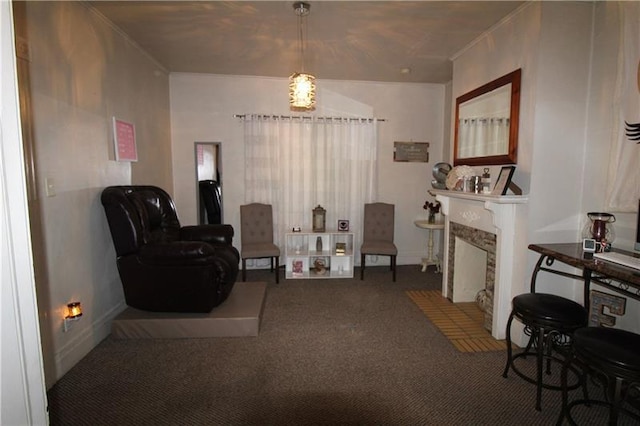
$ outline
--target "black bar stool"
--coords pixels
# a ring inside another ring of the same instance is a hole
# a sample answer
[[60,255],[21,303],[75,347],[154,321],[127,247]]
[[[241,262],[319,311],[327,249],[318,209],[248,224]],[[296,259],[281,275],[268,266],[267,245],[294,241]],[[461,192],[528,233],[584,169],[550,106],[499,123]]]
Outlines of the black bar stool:
[[[627,416],[634,422],[640,423],[640,409],[637,404],[640,393],[640,335],[623,330],[600,327],[586,327],[575,331],[573,338],[572,356],[567,359],[562,370],[562,411],[558,422],[559,426],[565,418],[572,426],[576,424],[571,415],[571,408],[577,405],[594,405],[607,407],[609,412],[608,425],[616,425],[621,414]],[[572,363],[581,366],[587,374],[601,381],[605,389],[605,401],[585,398],[568,403],[567,372]],[[629,402],[629,397],[635,393],[635,408],[624,402]]]
[[[571,340],[571,335],[576,329],[587,326],[588,316],[586,309],[576,302],[553,294],[537,293],[525,293],[512,298],[512,310],[508,320],[506,330],[507,352],[507,360],[503,375],[506,379],[510,368],[523,379],[536,385],[536,410],[541,411],[541,403],[542,389],[562,390],[562,386],[543,382],[543,360],[547,361],[546,373],[551,375],[551,361],[563,362],[564,360],[555,356],[553,351],[568,346]],[[525,325],[525,334],[531,337],[527,346],[522,352],[514,355],[511,340],[511,327],[514,317]],[[536,355],[536,377],[534,378],[528,376],[519,370],[513,362],[520,357],[524,358],[529,355]],[[582,383],[579,379],[574,383],[570,385],[566,389],[575,389]],[[571,370],[578,376],[578,371],[571,366]]]

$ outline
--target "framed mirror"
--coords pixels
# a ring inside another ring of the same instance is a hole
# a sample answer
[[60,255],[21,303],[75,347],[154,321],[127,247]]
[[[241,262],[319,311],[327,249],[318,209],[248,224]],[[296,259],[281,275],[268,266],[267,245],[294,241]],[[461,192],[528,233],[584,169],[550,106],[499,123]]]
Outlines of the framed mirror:
[[196,187],[196,192],[198,199],[198,220],[200,224],[223,224],[222,184],[221,155],[221,144],[218,142],[195,142]]
[[456,99],[454,145],[454,165],[467,165],[471,166],[482,165],[517,164],[518,133],[519,117],[521,73],[521,68],[461,96]]

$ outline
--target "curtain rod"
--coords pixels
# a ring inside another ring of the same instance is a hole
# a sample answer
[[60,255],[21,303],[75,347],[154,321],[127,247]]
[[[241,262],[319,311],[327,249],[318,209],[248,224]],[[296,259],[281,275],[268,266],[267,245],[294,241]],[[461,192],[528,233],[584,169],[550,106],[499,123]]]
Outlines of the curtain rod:
[[269,119],[295,119],[310,120],[314,119],[327,120],[357,121],[371,121],[376,120],[380,122],[386,122],[388,119],[380,118],[368,118],[346,117],[331,117],[309,116],[276,115],[262,114],[234,114],[233,118],[246,119],[256,118]]

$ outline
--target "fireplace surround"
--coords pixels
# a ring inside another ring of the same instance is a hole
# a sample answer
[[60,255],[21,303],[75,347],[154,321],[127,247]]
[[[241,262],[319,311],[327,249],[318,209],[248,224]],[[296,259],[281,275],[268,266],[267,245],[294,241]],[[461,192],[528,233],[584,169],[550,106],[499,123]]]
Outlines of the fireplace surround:
[[[512,297],[528,290],[528,282],[526,278],[526,219],[528,196],[499,196],[468,193],[456,191],[434,190],[437,200],[441,203],[445,221],[442,295],[455,303],[475,301],[479,291],[484,290],[481,294],[482,301],[485,307],[485,328],[497,339],[504,339],[507,320],[510,312]],[[468,280],[473,276],[482,278],[482,287],[477,288]],[[478,267],[478,259],[484,259],[484,268]],[[467,244],[482,252],[474,254],[474,249],[468,249]],[[472,269],[465,271],[466,266]]]
[[[450,225],[450,237],[452,242],[448,246],[447,290],[448,298],[455,303],[476,300],[484,312],[484,328],[491,332],[492,328],[493,308],[493,296],[495,288],[496,248],[496,235],[479,229],[457,223],[452,221]],[[453,267],[457,264],[458,268]]]

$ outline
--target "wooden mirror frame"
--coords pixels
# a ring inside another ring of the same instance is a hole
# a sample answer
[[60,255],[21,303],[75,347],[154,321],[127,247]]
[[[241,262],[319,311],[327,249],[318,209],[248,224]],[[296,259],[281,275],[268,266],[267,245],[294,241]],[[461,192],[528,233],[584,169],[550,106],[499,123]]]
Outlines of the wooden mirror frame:
[[[490,82],[478,88],[456,98],[455,123],[454,150],[453,166],[462,165],[476,166],[485,165],[517,164],[520,95],[521,79],[521,68]],[[459,116],[460,106],[466,102],[511,83],[510,116],[509,114],[510,122],[508,148],[506,153],[498,155],[459,158],[458,154],[459,140]]]

